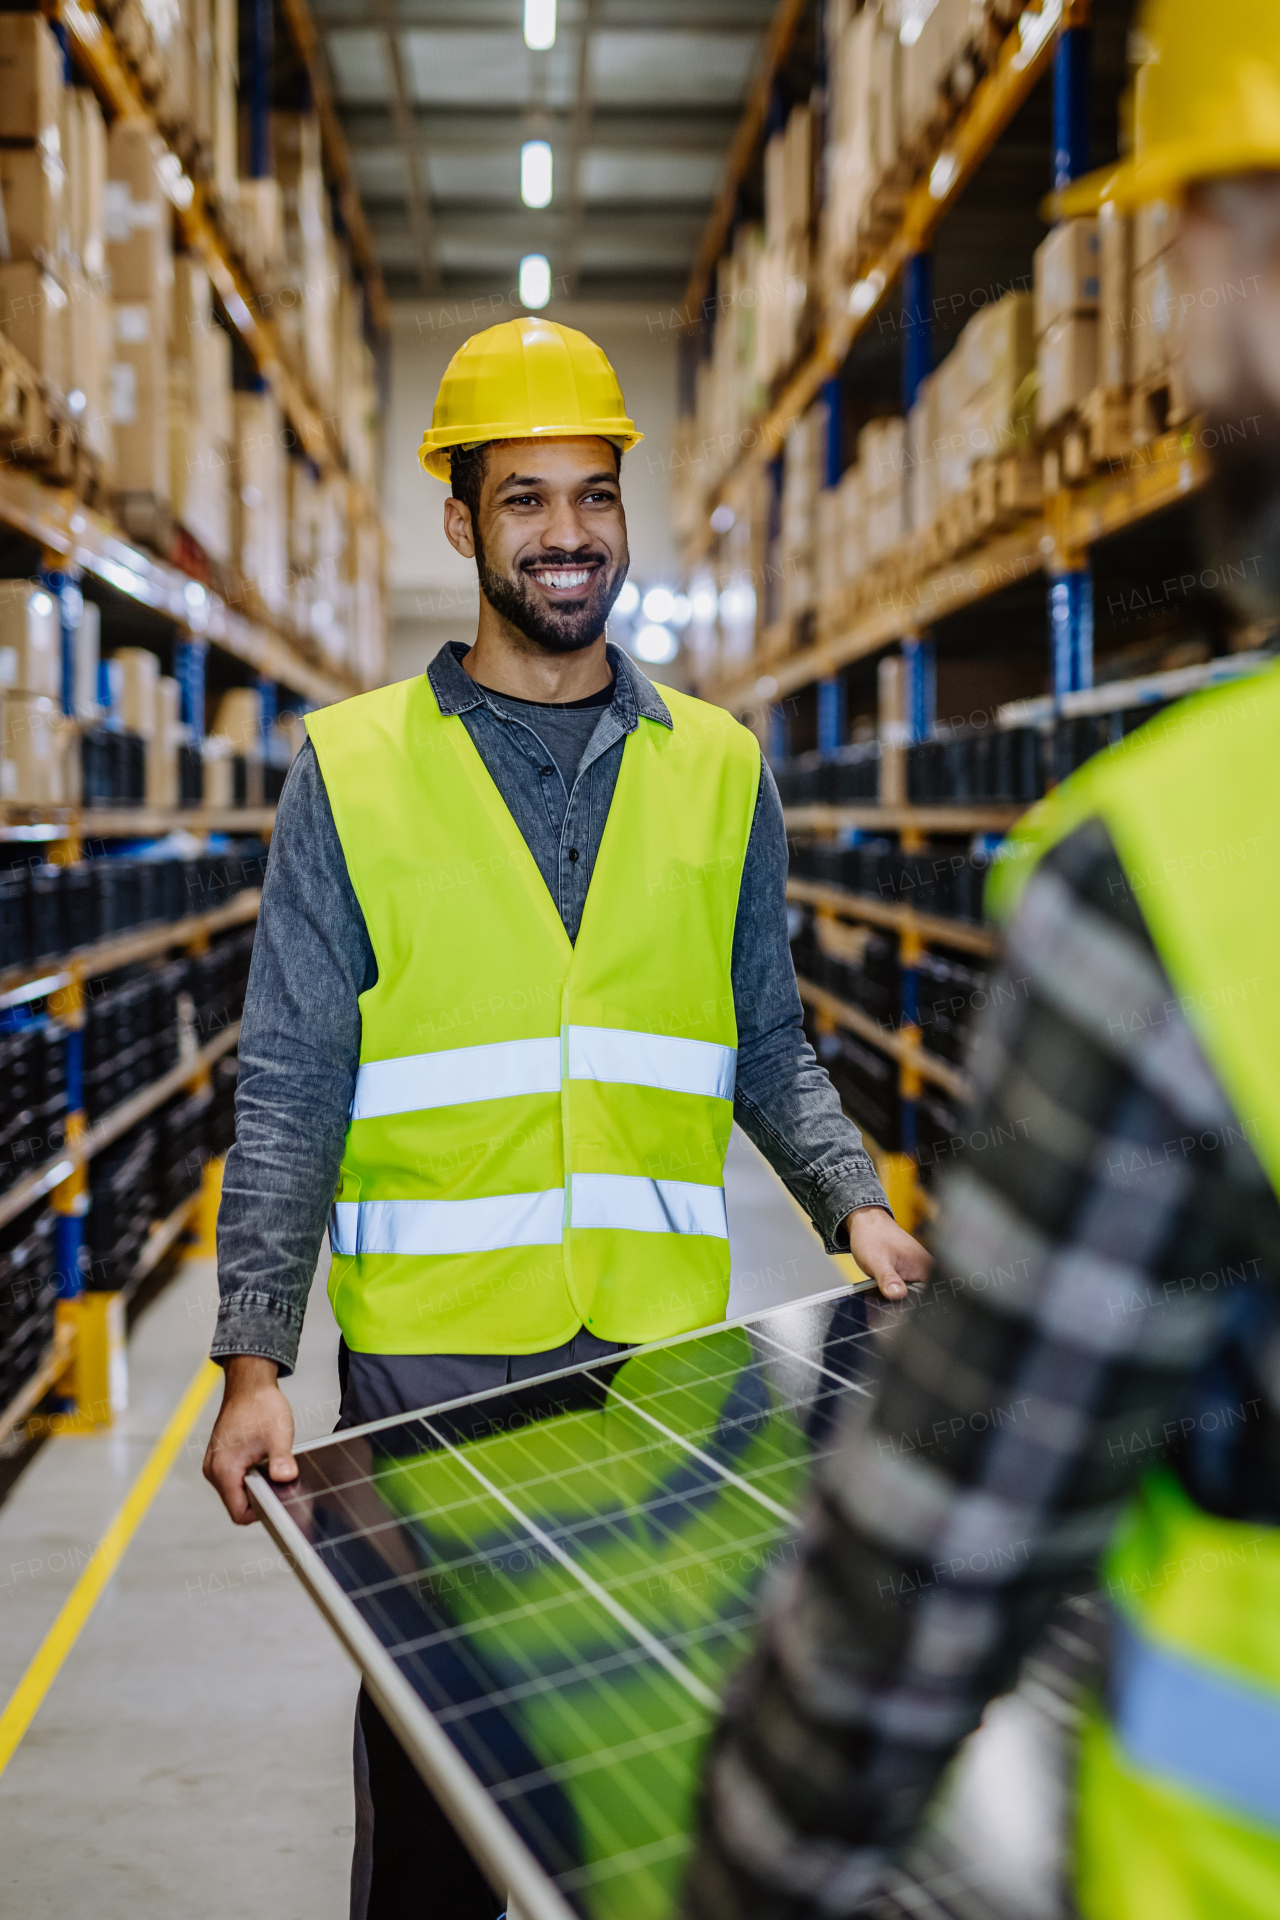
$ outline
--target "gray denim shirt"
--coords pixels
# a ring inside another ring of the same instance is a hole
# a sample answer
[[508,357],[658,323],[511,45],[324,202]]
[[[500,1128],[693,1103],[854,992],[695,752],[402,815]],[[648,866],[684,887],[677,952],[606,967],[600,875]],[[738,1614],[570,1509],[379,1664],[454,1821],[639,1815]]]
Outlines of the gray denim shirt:
[[[282,793],[267,866],[239,1045],[236,1140],[227,1159],[218,1225],[220,1307],[212,1355],[262,1354],[290,1372],[338,1174],[359,1059],[361,1028],[359,995],[374,985],[378,970],[363,915],[354,895],[316,755],[308,742],[291,770]],[[745,861],[732,954],[732,983],[739,1031],[734,1116],[807,1211],[830,1253],[848,1248],[842,1222],[856,1207],[889,1206],[861,1140],[805,1037],[788,939],[785,897],[787,846],[778,790],[765,764]],[[611,704],[602,710],[570,791],[533,727],[504,708],[463,670],[466,648],[445,647],[427,675],[443,715],[460,716],[534,856],[571,939],[578,929],[626,741],[642,716],[671,728],[673,716],[655,688],[619,649],[608,647],[616,681]]]

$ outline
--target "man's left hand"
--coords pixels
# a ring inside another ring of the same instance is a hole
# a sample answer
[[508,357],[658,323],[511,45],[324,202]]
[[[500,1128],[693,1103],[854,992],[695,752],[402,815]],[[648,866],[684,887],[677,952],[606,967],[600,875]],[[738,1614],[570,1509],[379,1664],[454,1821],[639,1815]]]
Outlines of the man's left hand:
[[853,1211],[846,1220],[852,1257],[862,1272],[876,1283],[882,1295],[892,1301],[906,1297],[909,1284],[926,1280],[933,1263],[931,1256],[923,1246],[898,1225],[884,1207],[872,1206]]

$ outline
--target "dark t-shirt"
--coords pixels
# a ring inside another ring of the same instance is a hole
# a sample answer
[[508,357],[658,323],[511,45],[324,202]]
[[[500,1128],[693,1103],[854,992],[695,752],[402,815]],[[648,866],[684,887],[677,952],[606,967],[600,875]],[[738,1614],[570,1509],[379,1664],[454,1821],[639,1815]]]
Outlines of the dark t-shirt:
[[603,711],[609,708],[613,699],[614,687],[612,679],[607,686],[581,700],[565,703],[548,703],[523,700],[486,688],[486,694],[492,703],[533,730],[560,772],[567,793],[571,793],[581,760]]

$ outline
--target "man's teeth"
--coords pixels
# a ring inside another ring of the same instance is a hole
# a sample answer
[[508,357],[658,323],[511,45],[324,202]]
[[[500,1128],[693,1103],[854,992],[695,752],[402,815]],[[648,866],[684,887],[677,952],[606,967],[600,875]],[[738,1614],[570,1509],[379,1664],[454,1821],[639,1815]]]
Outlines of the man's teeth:
[[547,585],[557,590],[570,590],[585,584],[590,577],[590,569],[580,569],[569,571],[538,571],[535,576],[540,584]]

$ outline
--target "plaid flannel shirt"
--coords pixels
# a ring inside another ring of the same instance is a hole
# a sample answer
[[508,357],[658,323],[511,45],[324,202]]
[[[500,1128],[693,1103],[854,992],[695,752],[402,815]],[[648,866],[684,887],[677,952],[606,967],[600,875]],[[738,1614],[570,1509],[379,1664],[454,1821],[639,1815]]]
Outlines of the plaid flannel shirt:
[[1088,1591],[1120,1508],[1153,1463],[1171,1464],[1194,1499],[1217,1514],[1275,1525],[1280,1518],[1280,1205],[1253,1155],[1251,1117],[1233,1112],[1170,985],[1105,829],[1091,821],[1049,854],[1029,882],[969,1065],[978,1092],[968,1145],[943,1188],[933,1279],[896,1318],[873,1402],[854,1414],[813,1498],[799,1567],[775,1593],[760,1648],[733,1688],[705,1770],[699,1841],[683,1905],[695,1920],[783,1920],[875,1910],[947,1764],[992,1697],[1007,1690],[1063,1595]]

